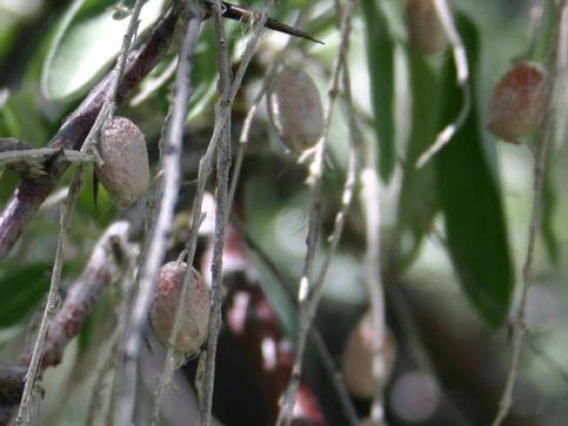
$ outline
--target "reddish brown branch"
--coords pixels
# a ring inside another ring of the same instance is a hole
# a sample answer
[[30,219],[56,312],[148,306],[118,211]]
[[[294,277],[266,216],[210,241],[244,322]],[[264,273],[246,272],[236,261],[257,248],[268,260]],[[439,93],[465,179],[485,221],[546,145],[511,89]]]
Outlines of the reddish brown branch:
[[[98,241],[88,262],[83,272],[71,286],[63,305],[50,326],[45,345],[41,365],[42,372],[47,367],[57,365],[61,360],[65,348],[71,339],[78,335],[84,323],[93,311],[103,289],[120,279],[126,271],[130,259],[137,254],[137,248],[128,242],[129,236],[129,224],[123,221],[112,224]],[[12,365],[0,364],[0,426],[8,420],[12,408],[19,403],[24,385],[24,378],[31,353],[23,358],[21,365]]]
[[[0,214],[0,259],[4,258],[17,240],[24,228],[36,212],[41,204],[58,183],[69,164],[67,161],[55,161],[49,168],[49,174],[40,178],[32,179],[22,179],[11,198],[7,202]],[[177,1],[156,25],[154,30],[129,54],[125,71],[118,88],[116,100],[117,105],[121,104],[137,84],[148,74],[167,51],[172,42],[177,21],[181,12]],[[48,147],[78,150],[80,149],[104,102],[109,95],[113,73],[110,72],[95,86],[84,100],[65,121],[59,130],[49,143]]]

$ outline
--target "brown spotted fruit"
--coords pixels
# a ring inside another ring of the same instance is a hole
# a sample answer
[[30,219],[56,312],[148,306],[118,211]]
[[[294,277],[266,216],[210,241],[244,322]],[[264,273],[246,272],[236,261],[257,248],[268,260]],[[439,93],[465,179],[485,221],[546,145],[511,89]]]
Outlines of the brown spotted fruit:
[[104,163],[96,168],[97,176],[105,188],[120,207],[127,207],[134,203],[141,195],[147,191],[150,181],[150,174],[146,142],[144,136],[136,124],[126,118],[120,117],[115,117],[102,133],[98,147],[99,153]]
[[182,315],[180,328],[175,341],[174,348],[176,352],[187,354],[197,352],[207,336],[210,313],[210,291],[199,273],[193,267],[190,273],[190,278],[184,300],[180,302],[184,278],[187,268],[187,264],[183,262],[169,262],[161,267],[159,279],[151,309],[150,318],[156,337],[163,345],[167,346],[174,325],[177,307],[181,302]]
[[304,71],[286,67],[276,76],[267,93],[267,106],[271,122],[277,131],[282,140],[292,153],[299,155],[306,150],[315,146],[323,133],[324,127],[323,109],[319,92],[312,78]]
[[406,0],[406,19],[410,43],[414,50],[423,54],[435,54],[446,50],[449,44],[448,38],[445,30],[436,10],[434,3],[435,0]]
[[530,133],[541,124],[546,114],[550,93],[550,79],[546,68],[541,64],[534,62],[520,62],[505,74],[494,89],[490,102],[488,112],[488,129],[499,138],[507,142],[518,143],[520,138]]
[[369,311],[360,321],[352,331],[349,336],[344,354],[343,363],[343,376],[346,387],[351,394],[359,398],[367,399],[373,397],[379,384],[384,386],[392,373],[396,355],[396,342],[392,333],[387,328],[385,331],[385,336],[381,353],[383,370],[378,378],[373,375],[373,356],[375,337],[375,327],[373,322],[371,313]]

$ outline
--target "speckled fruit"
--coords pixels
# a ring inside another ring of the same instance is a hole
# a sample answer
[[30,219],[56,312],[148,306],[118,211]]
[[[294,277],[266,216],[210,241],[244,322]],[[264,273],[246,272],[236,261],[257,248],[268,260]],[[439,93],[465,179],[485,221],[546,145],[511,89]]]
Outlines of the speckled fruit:
[[[210,312],[210,293],[208,288],[198,272],[192,268],[187,292],[182,307],[182,322],[174,345],[176,352],[187,353],[197,352],[207,336]],[[150,314],[152,325],[157,339],[166,347],[175,321],[176,311],[182,290],[183,280],[188,266],[182,262],[171,262],[162,266],[157,287]]]
[[267,94],[267,103],[270,119],[284,143],[294,154],[300,154],[305,150],[314,146],[318,141],[323,132],[324,125],[323,110],[319,92],[311,77],[305,71],[284,68],[276,77]]
[[406,15],[408,32],[411,45],[417,52],[425,54],[434,54],[444,51],[448,46],[448,38],[434,6],[434,0],[407,0],[406,5]]
[[503,141],[518,143],[518,139],[528,134],[541,124],[546,112],[550,93],[550,80],[546,69],[540,64],[532,62],[520,62],[507,72],[494,89],[488,111],[488,129]]
[[138,127],[131,121],[122,117],[116,117],[102,133],[98,149],[104,164],[96,169],[98,177],[106,189],[120,207],[127,207],[135,202],[148,188],[150,180],[150,174],[146,144],[144,136]]
[[383,360],[384,370],[379,378],[374,377],[373,372],[373,351],[375,336],[374,326],[371,314],[367,313],[360,321],[350,335],[345,349],[343,363],[343,375],[346,387],[351,394],[360,398],[372,398],[376,390],[379,383],[385,384],[391,374],[394,364],[396,353],[396,343],[392,334],[388,329],[386,331],[383,352]]

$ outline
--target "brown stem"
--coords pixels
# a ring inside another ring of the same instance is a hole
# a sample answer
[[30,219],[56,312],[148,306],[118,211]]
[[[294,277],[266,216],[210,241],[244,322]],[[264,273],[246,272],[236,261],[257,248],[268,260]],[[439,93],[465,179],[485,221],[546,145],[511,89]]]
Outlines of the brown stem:
[[[111,225],[99,240],[92,253],[91,257],[82,274],[71,286],[63,305],[49,328],[41,362],[41,371],[50,366],[57,365],[61,360],[65,348],[71,339],[78,334],[86,320],[92,312],[104,288],[119,280],[125,272],[129,263],[137,254],[137,248],[129,242],[129,226],[127,222],[121,221]],[[24,381],[31,354],[27,354],[22,360],[20,365],[11,365],[0,363],[0,426],[4,426],[10,417],[13,407],[19,403],[24,387]]]
[[[68,161],[56,161],[50,166],[48,175],[33,179],[22,179],[0,214],[0,260],[5,257],[41,204],[57,184],[69,165]],[[133,50],[128,57],[124,75],[119,84],[116,99],[117,105],[121,104],[137,84],[148,74],[167,51],[174,37],[174,32],[180,11],[177,1],[156,25],[154,30]],[[95,86],[84,100],[66,120],[48,144],[52,148],[57,148],[79,150],[91,128],[103,104],[109,95],[113,75],[111,71]]]

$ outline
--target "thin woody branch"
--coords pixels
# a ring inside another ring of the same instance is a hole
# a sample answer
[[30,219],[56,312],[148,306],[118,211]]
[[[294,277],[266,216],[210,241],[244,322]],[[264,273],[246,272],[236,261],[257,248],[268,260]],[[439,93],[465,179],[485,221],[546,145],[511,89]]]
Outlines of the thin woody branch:
[[[28,178],[22,179],[12,196],[6,204],[0,214],[0,259],[4,258],[15,243],[24,228],[36,212],[41,204],[57,184],[69,165],[68,161],[55,161],[51,166],[48,175],[32,179]],[[148,74],[167,51],[172,42],[176,25],[180,11],[179,2],[175,2],[161,20],[156,24],[155,28],[128,56],[124,75],[118,86],[116,97],[117,106],[121,104],[137,84]],[[111,95],[113,72],[111,71],[94,87],[86,98],[66,120],[47,146],[52,149],[79,150],[96,119],[104,102]]]
[[[63,305],[49,328],[41,363],[41,371],[48,367],[57,365],[61,360],[67,344],[78,334],[86,320],[91,314],[104,288],[119,280],[127,270],[132,258],[138,255],[138,247],[129,242],[129,224],[123,220],[110,226],[97,243],[83,272],[71,286]],[[12,410],[20,401],[25,383],[24,379],[30,359],[30,353],[23,358],[21,365],[11,365],[0,362],[0,425],[4,425],[9,420]]]
[[[0,213],[0,260],[6,256],[19,237],[26,225],[37,211],[40,205],[54,188],[69,165],[66,157],[52,164],[47,175],[23,178],[12,196]],[[121,105],[132,90],[154,67],[167,51],[173,40],[176,26],[183,2],[178,0],[170,8],[148,36],[128,55],[123,77],[116,88],[116,106]],[[111,71],[94,87],[86,98],[65,121],[57,133],[48,144],[50,149],[80,150],[103,106],[113,91],[114,71]],[[225,9],[222,16],[226,18],[250,21],[260,17],[253,12],[240,6],[223,2]],[[321,43],[303,32],[272,19],[265,17],[264,27],[298,37]],[[206,1],[206,7],[211,8],[213,3]]]

